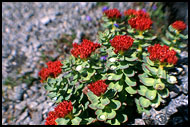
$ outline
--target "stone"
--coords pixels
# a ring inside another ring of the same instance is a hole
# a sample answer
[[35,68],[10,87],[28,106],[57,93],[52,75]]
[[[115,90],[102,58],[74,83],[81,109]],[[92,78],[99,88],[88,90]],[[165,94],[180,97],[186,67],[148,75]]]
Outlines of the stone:
[[42,120],[42,111],[37,111],[39,112],[33,112],[31,113],[32,121],[35,122],[33,123],[37,125],[41,124]]
[[33,101],[34,102],[30,102],[28,105],[29,109],[34,110],[38,109],[37,108],[38,103]]
[[51,21],[49,17],[47,16],[45,16],[40,19],[40,20],[42,24],[46,25]]
[[135,121],[134,125],[145,125],[145,122],[141,119],[135,119]]
[[27,117],[29,112],[27,111],[29,110],[25,110],[25,112],[24,112],[19,116],[17,121],[16,122],[18,123],[22,121]]
[[23,101],[15,105],[15,108],[22,111],[26,106],[26,101]]

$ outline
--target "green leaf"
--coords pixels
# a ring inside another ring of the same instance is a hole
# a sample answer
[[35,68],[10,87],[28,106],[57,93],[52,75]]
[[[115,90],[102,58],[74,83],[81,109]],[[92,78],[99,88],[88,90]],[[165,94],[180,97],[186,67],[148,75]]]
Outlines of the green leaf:
[[103,98],[100,99],[101,103],[102,104],[106,106],[107,105],[111,102],[110,101],[107,97]]
[[102,110],[101,109],[97,109],[99,110],[96,110],[95,114],[97,115],[102,114]]
[[134,61],[138,60],[138,57],[134,57],[128,58],[130,57],[125,57],[125,60],[128,61]]
[[145,58],[144,56],[144,61],[148,64],[152,66],[154,66],[154,62],[150,60],[148,56],[146,56]]
[[97,102],[99,98],[99,97],[96,96],[93,92],[89,91],[87,94],[88,99],[93,103]]
[[107,114],[104,112],[101,113],[97,115],[97,119],[100,121],[105,121],[107,118]]
[[145,40],[147,40],[151,41],[157,38],[157,36],[152,36],[150,37],[144,37]]
[[56,82],[57,81],[53,78],[48,78],[47,81],[49,84],[55,84]]
[[153,86],[156,82],[156,80],[152,78],[148,78],[144,77],[146,76],[145,72],[144,74],[139,74],[138,78],[139,76],[140,80],[140,83],[141,81],[144,85],[149,86]]
[[156,82],[153,87],[155,88],[153,89],[159,90],[163,90],[165,88],[165,84],[162,82],[160,78],[156,80]]
[[113,110],[109,110],[111,111],[106,111],[107,115],[107,119],[111,119],[115,118],[116,114],[117,113]]
[[162,99],[160,95],[158,93],[155,99],[151,101],[151,105],[152,107],[157,108],[159,106]]
[[44,87],[46,90],[51,91],[55,90],[55,88],[50,86],[49,84],[45,84]]
[[117,115],[116,119],[117,117],[117,119],[120,123],[124,123],[128,120],[128,116],[125,114],[120,114],[122,115]]
[[129,68],[124,70],[123,71],[124,75],[127,77],[133,77],[135,75],[135,71]]
[[136,94],[137,92],[137,90],[130,86],[126,86],[125,90],[130,94]]
[[179,34],[179,37],[183,39],[188,39],[188,35]]
[[104,105],[100,103],[96,105],[97,109],[104,109],[105,105]]
[[171,24],[168,28],[170,32],[175,32],[176,31],[172,26]]
[[139,100],[135,98],[135,101],[137,108],[138,113],[142,113],[143,111],[143,109],[140,105]]
[[120,74],[118,75],[113,73],[109,73],[108,76],[108,80],[115,80],[116,81],[121,79],[123,75],[124,74]]
[[134,35],[135,39],[144,39],[144,36],[140,35]]
[[49,96],[51,98],[53,98],[57,96],[57,93],[55,92],[50,92],[46,95]]
[[162,90],[159,90],[158,92],[162,98],[167,98],[169,95],[169,90],[166,88]]
[[143,65],[141,65],[148,69],[149,73],[150,72],[152,73],[150,74],[157,75],[158,69],[154,67],[149,66],[151,65],[145,64],[143,62]]
[[121,69],[125,69],[129,67],[129,64],[121,65],[120,63],[119,68]]
[[70,125],[79,125],[82,120],[80,117],[76,117],[71,120],[72,124]]
[[62,102],[63,100],[63,96],[59,96],[57,100],[56,99],[56,103]]
[[139,90],[137,90],[140,95],[145,96],[145,94],[148,89],[146,86],[142,85],[140,85],[139,88]]
[[158,70],[158,77],[165,79],[166,79],[166,71],[164,69],[160,68]]
[[173,35],[168,31],[166,29],[166,37],[170,39],[174,39],[174,35]]
[[88,118],[83,119],[86,121],[85,124],[88,125],[92,123],[93,123],[93,121],[97,119],[90,117]]
[[164,44],[169,45],[172,43],[166,39],[163,37],[162,36],[161,40]]
[[157,91],[153,89],[153,90],[148,89],[146,93],[145,94],[146,97],[150,100],[154,100],[157,94]]
[[58,118],[54,121],[56,121],[57,125],[67,125],[69,123],[70,119],[62,118]]
[[98,109],[97,108],[98,102],[95,102],[93,103],[87,106],[90,106],[88,107],[94,110]]
[[132,87],[137,85],[136,81],[132,78],[127,78],[129,77],[125,76],[125,81],[129,86],[133,86]]
[[113,98],[116,94],[117,93],[116,90],[112,89],[110,89],[106,91],[103,95],[103,97],[108,97],[109,99]]
[[87,77],[83,78],[84,81],[86,81],[90,80],[93,75],[95,74],[96,70],[94,69],[88,69],[87,73]]
[[118,110],[121,106],[121,102],[117,100],[112,99],[110,103],[111,104],[106,105],[109,107],[114,110]]
[[149,100],[143,97],[140,97],[139,99],[139,103],[142,107],[146,108],[149,107],[149,106],[151,103]]
[[146,43],[144,44],[142,44],[141,47],[144,48],[150,46],[152,44]]

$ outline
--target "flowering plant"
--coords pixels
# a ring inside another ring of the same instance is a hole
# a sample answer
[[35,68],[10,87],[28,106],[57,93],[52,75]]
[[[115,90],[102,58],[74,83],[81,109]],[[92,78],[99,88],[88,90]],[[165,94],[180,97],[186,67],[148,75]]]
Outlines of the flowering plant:
[[[63,61],[47,62],[47,68],[43,68],[39,73],[41,81],[45,82],[44,88],[49,91],[48,96],[55,101],[58,105],[54,110],[49,112],[48,116],[45,123],[47,125],[85,125],[94,124],[99,125],[104,124],[119,125],[126,124],[132,117],[134,113],[145,113],[148,115],[151,108],[157,108],[169,94],[168,86],[177,83],[177,78],[168,74],[168,68],[174,67],[180,57],[177,54],[174,48],[176,43],[171,46],[158,43],[154,44],[154,40],[158,37],[153,35],[151,25],[153,23],[148,13],[142,10],[139,11],[131,9],[124,12],[124,16],[122,16],[118,9],[112,9],[104,8],[102,17],[104,30],[103,32],[99,32],[98,44],[84,38],[81,44],[73,43],[73,48],[71,51],[71,56]],[[176,33],[177,37],[185,37],[178,33],[186,28],[184,24],[180,22],[176,22],[169,26],[169,31]]]

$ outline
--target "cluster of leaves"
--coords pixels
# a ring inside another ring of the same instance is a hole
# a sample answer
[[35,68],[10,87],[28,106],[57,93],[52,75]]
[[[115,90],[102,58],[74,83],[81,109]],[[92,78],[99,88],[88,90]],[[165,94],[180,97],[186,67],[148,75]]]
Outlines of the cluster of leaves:
[[[169,96],[169,92],[166,86],[177,83],[177,78],[168,74],[168,68],[174,67],[165,63],[164,64],[157,61],[153,61],[149,59],[149,54],[146,48],[154,43],[153,42],[157,37],[152,34],[151,29],[152,28],[141,31],[131,27],[127,21],[134,17],[128,16],[123,16],[115,18],[113,14],[111,14],[112,18],[110,18],[104,13],[102,19],[104,22],[102,25],[105,30],[98,33],[99,37],[98,41],[101,45],[101,47],[96,49],[96,51],[91,53],[90,57],[82,59],[72,55],[67,59],[62,61],[62,74],[55,78],[48,77],[44,88],[49,91],[49,97],[59,103],[65,101],[71,101],[73,106],[73,111],[69,114],[73,117],[65,118],[58,118],[55,122],[59,125],[81,125],[98,124],[104,122],[105,124],[118,125],[124,124],[128,119],[129,115],[127,111],[129,106],[135,107],[139,113],[144,113],[148,114],[151,107],[157,108],[165,98]],[[114,48],[109,41],[118,35],[128,35],[133,38],[134,41],[132,47],[124,51],[114,52]],[[92,83],[103,79],[108,86],[105,92],[98,96],[87,87]],[[108,14],[112,13],[118,14],[116,8],[114,11],[108,12]],[[168,29],[172,29],[170,25]]]

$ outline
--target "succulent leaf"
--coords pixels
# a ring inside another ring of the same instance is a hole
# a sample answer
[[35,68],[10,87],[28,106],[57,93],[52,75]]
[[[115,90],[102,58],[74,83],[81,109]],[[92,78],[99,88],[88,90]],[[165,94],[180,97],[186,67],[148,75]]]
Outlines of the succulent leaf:
[[148,89],[146,86],[142,85],[140,85],[139,88],[139,90],[137,90],[140,95],[145,96],[145,94]]
[[150,106],[151,102],[147,99],[143,97],[140,97],[139,99],[139,103],[142,107],[146,108]]
[[127,77],[133,77],[135,75],[135,71],[129,68],[124,70],[123,71],[124,75]]
[[160,68],[158,70],[158,76],[161,78],[166,79],[166,71],[164,69]]
[[137,84],[135,80],[136,79],[130,78],[129,79],[126,75],[125,77],[125,81],[128,85],[133,87],[134,86],[138,85]]
[[125,90],[130,94],[136,94],[137,92],[138,91],[134,88],[130,86],[126,86]]
[[139,75],[140,81],[141,82],[145,85],[148,86],[154,86],[154,85],[156,82],[156,80],[152,78],[148,78],[144,77],[147,75],[144,73]]
[[117,100],[112,99],[110,103],[111,104],[106,105],[109,107],[114,110],[118,110],[121,106],[121,102]]
[[88,99],[93,103],[97,102],[99,98],[99,97],[96,96],[93,92],[89,91],[87,94]]
[[58,118],[54,121],[56,121],[57,125],[67,125],[69,123],[70,119],[68,118]]
[[82,120],[80,117],[76,117],[71,120],[72,124],[70,125],[79,125]]
[[157,108],[159,106],[162,99],[160,95],[158,93],[155,99],[151,101],[151,105],[152,107]]
[[167,98],[169,95],[169,90],[166,88],[162,90],[159,90],[158,92],[162,98]]
[[116,114],[116,112],[114,110],[110,109],[111,110],[106,110],[107,115],[107,119],[111,119],[115,118]]
[[107,97],[103,98],[100,99],[101,103],[102,104],[106,106],[107,105],[111,102],[110,101]]
[[109,73],[108,76],[108,80],[115,80],[116,81],[121,79],[123,75],[124,74],[120,74],[118,75],[113,73]]
[[128,61],[134,61],[138,60],[138,57],[134,57],[128,58],[130,57],[125,57],[125,60]]
[[146,97],[151,100],[154,100],[157,94],[157,91],[153,89],[153,90],[148,89],[145,94]]

